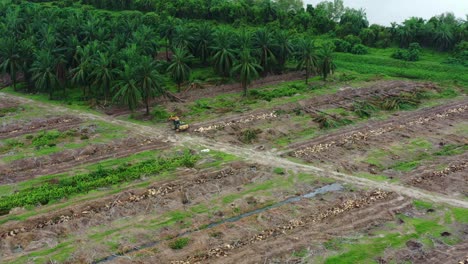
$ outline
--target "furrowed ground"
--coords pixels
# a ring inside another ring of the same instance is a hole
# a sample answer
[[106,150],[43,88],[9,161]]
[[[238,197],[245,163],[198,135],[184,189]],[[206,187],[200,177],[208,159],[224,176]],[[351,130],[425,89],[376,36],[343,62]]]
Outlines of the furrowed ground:
[[[464,89],[458,86],[401,80],[374,80],[304,85],[302,81],[287,80],[261,83],[244,103],[226,109],[225,105],[239,94],[235,89],[229,97],[213,93],[205,99],[186,94],[185,102],[170,105],[183,110],[192,126],[188,132],[176,134],[163,122],[133,121],[121,113],[112,115],[33,100],[5,93],[1,93],[0,104],[5,113],[1,132],[0,166],[2,198],[0,202],[1,261],[5,263],[202,263],[329,263],[392,262],[433,263],[462,261],[466,257],[468,220],[467,183],[467,101]],[[279,89],[291,92],[278,94]]]

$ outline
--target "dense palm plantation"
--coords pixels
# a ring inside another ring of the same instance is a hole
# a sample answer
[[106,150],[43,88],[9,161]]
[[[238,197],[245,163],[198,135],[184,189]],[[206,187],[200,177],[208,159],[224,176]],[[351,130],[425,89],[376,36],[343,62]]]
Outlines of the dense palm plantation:
[[[147,114],[153,98],[166,95],[166,91],[182,91],[194,80],[191,73],[197,68],[212,68],[223,82],[239,82],[244,90],[254,78],[296,70],[304,71],[306,84],[312,75],[321,74],[325,80],[335,71],[333,51],[365,54],[366,46],[377,47],[399,46],[405,49],[414,43],[441,51],[461,50],[458,61],[464,63],[466,55],[463,51],[468,39],[467,21],[457,19],[449,13],[427,20],[412,18],[399,25],[394,24],[390,27],[369,24],[364,11],[342,7],[342,0],[303,8],[294,1],[288,4],[268,0],[249,3],[245,0],[237,1],[219,1],[208,6],[203,0],[165,2],[160,0],[142,1],[85,1],[81,3],[93,5],[85,11],[79,5],[58,1],[47,5],[25,1],[6,2],[0,5],[0,70],[11,77],[13,87],[17,90],[18,84],[17,78],[21,77],[19,88],[31,92],[45,92],[52,99],[64,99],[72,89],[81,90],[83,100],[96,99],[102,104],[125,103],[131,110],[145,104]],[[140,10],[130,12],[112,13],[105,10]],[[240,5],[245,12],[234,12]],[[326,41],[313,41],[319,38]]]

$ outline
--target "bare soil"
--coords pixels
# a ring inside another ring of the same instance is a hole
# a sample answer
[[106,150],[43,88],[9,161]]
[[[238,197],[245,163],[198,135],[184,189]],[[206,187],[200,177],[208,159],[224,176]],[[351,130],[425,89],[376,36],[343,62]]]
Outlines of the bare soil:
[[123,140],[118,140],[110,143],[102,144],[94,144],[81,148],[75,149],[71,149],[45,156],[21,159],[17,160],[5,165],[0,165],[0,184],[10,184],[44,175],[54,174],[66,171],[76,166],[91,163],[110,158],[118,158],[128,156],[132,154],[147,150],[168,148],[169,144],[160,141],[155,139],[128,138]]
[[15,137],[26,134],[36,132],[42,130],[58,129],[59,130],[66,130],[76,126],[82,122],[82,119],[72,116],[55,116],[57,117],[40,118],[34,119],[26,123],[22,120],[11,123],[3,124],[0,128],[0,139]]
[[[394,219],[396,213],[399,213],[412,206],[406,199],[393,193],[378,191],[371,191],[367,192],[328,194],[313,202],[301,201],[289,206],[282,207],[243,219],[234,223],[227,223],[210,230],[203,230],[190,235],[191,243],[182,251],[171,250],[165,245],[158,246],[158,254],[154,257],[140,259],[142,263],[156,261],[156,258],[165,263],[181,264],[202,263],[264,263],[265,259],[291,254],[294,249],[298,249],[312,241],[317,242],[324,242],[332,238],[354,231],[364,231],[384,222]],[[119,263],[130,263],[121,258]]]
[[16,254],[10,250],[19,244],[26,251],[34,245],[40,243],[45,238],[39,234],[46,234],[47,239],[52,239],[57,242],[66,235],[81,233],[90,228],[110,223],[122,218],[146,215],[156,215],[175,210],[184,210],[185,205],[202,202],[216,195],[227,194],[235,192],[243,185],[255,181],[268,179],[272,175],[264,168],[255,164],[246,164],[242,162],[235,162],[218,171],[208,170],[197,171],[192,169],[179,172],[176,180],[167,180],[153,184],[148,188],[131,189],[95,200],[76,203],[65,208],[59,209],[29,218],[28,220],[8,222],[0,226],[1,248],[0,255],[11,256]]
[[4,100],[0,100],[0,109],[2,109],[15,108],[19,106],[19,102],[18,102],[14,100],[8,100],[2,99]]
[[346,109],[351,109],[354,102],[384,96],[395,96],[405,93],[411,93],[424,91],[437,90],[436,86],[430,83],[418,83],[403,81],[390,81],[386,82],[378,82],[370,87],[362,88],[352,88],[344,89],[334,94],[318,96],[313,98],[283,105],[268,109],[255,110],[247,113],[239,114],[205,122],[191,125],[191,131],[197,134],[237,144],[243,144],[240,134],[247,129],[258,130],[258,138],[255,143],[268,148],[271,143],[274,139],[279,137],[297,133],[305,128],[318,127],[317,123],[311,121],[305,124],[294,120],[298,112],[309,114],[315,114],[327,109],[340,107]]
[[[398,176],[401,180],[409,185],[415,186],[424,189],[449,195],[455,196],[468,197],[468,175],[467,171],[468,167],[468,153],[463,154],[451,157],[442,157],[434,161],[432,161],[426,166],[421,166],[414,170]],[[438,168],[443,164],[444,168]]]

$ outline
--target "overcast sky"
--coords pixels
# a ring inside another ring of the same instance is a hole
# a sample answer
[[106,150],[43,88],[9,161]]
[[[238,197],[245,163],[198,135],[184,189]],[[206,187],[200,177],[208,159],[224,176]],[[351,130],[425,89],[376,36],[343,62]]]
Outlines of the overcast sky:
[[[435,15],[438,15],[445,12],[452,12],[459,18],[466,19],[466,14],[468,14],[468,0],[343,0],[346,7],[350,7],[358,9],[363,7],[366,11],[370,24],[379,24],[388,26],[391,22],[395,22],[399,23],[412,16],[421,17],[427,19]],[[305,4],[311,4],[315,5],[324,0],[303,0]]]

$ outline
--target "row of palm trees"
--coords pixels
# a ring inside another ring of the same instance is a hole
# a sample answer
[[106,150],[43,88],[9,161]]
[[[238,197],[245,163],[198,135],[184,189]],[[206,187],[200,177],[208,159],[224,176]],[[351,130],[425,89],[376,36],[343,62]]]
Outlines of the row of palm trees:
[[[225,78],[234,78],[239,80],[246,95],[248,85],[253,79],[272,73],[280,73],[285,71],[288,62],[297,62],[297,69],[306,71],[306,82],[311,74],[320,72],[325,78],[335,69],[332,58],[333,47],[325,44],[318,52],[310,37],[293,37],[286,31],[258,28],[254,30],[236,30],[226,27],[216,27],[207,23],[198,23],[183,25],[180,20],[169,20],[157,25],[141,23],[138,17],[124,20],[110,17],[101,17],[92,13],[84,14],[74,10],[37,9],[33,6],[21,7],[0,9],[0,44],[0,69],[12,77],[14,90],[17,86],[17,73],[23,73],[27,88],[32,92],[37,91],[48,93],[51,99],[62,89],[63,96],[67,96],[67,88],[76,87],[82,89],[83,97],[104,99],[105,104],[111,100],[126,104],[133,111],[141,101],[145,104],[148,113],[151,99],[165,94],[169,77],[173,80],[180,91],[183,84],[190,80],[191,67],[213,67],[216,73]],[[159,50],[166,54],[166,60],[154,60]]]

